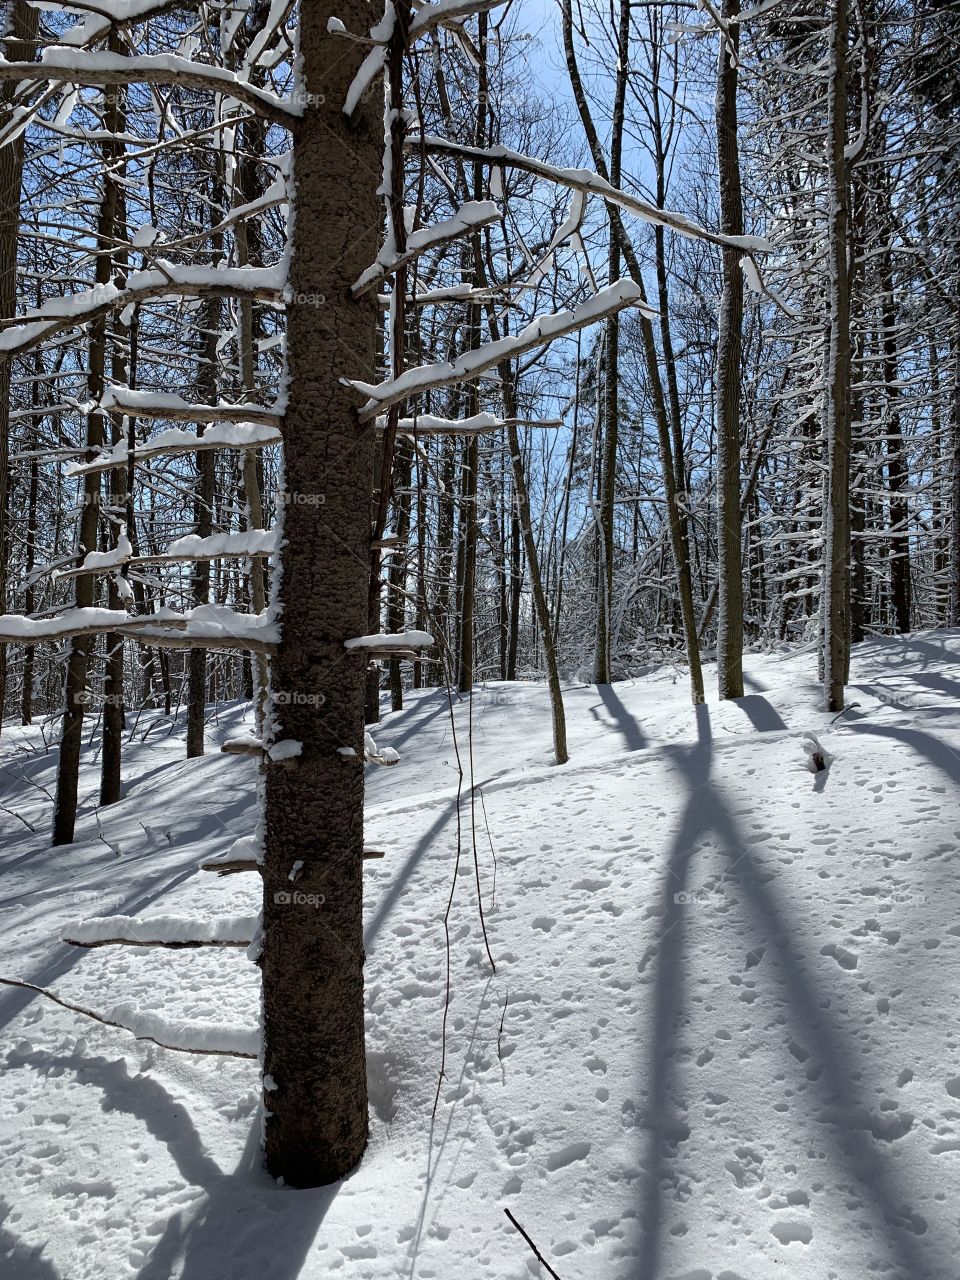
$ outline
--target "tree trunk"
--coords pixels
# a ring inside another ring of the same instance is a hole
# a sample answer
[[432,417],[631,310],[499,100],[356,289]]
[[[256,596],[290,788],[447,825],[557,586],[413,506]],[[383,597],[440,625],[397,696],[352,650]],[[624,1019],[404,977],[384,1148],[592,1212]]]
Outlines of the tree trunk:
[[[64,686],[64,708],[58,764],[53,830],[53,845],[72,844],[75,829],[84,708],[88,700],[87,673],[93,642],[91,636],[74,636],[70,642]],[[103,143],[104,162],[103,186],[97,220],[96,242],[101,251],[96,258],[95,281],[99,286],[110,282],[113,263],[109,250],[112,246],[116,220],[118,184],[110,169],[116,160],[119,148],[115,140],[111,138]],[[84,477],[77,563],[82,563],[86,553],[96,550],[101,486],[99,473],[89,473]],[[101,315],[90,323],[88,393],[91,402],[97,406],[103,393],[107,342],[107,318]],[[95,407],[86,417],[87,458],[94,458],[105,440],[105,415]],[[81,574],[76,578],[75,607],[90,608],[95,600],[96,578],[91,574]],[[119,94],[107,95],[103,128],[108,135],[116,134],[119,121]],[[119,35],[112,28],[108,44],[111,52],[120,51]]]
[[[723,285],[719,318],[716,385],[717,477],[718,509],[718,603],[717,672],[720,699],[743,697],[743,589],[740,454],[740,419],[743,283],[738,250],[723,248]],[[739,34],[739,0],[724,0],[723,16],[728,26],[721,30],[716,102],[716,124],[722,233],[733,237],[744,234],[738,141],[737,101]]]
[[849,515],[851,354],[849,317],[848,246],[849,201],[845,152],[847,99],[848,18],[846,0],[834,0],[831,28],[831,69],[828,99],[829,194],[829,333],[825,379],[824,430],[827,468],[822,601],[823,621],[823,676],[826,709],[837,713],[844,708],[844,693],[849,667]]
[[[194,646],[188,653],[188,693],[186,751],[187,759],[204,755],[205,715],[207,700],[207,649]],[[220,313],[219,299],[209,298],[201,314],[204,318],[199,353],[201,400],[211,404],[216,401],[217,344]],[[211,450],[199,450],[196,455],[197,475],[194,502],[195,532],[201,538],[211,536],[213,528],[212,518],[215,484],[215,453]],[[210,602],[211,561],[200,559],[193,564],[191,593],[194,608]],[[205,424],[197,424],[198,437],[203,434]]]
[[301,743],[296,757],[265,760],[265,827],[263,975],[265,1145],[268,1169],[294,1186],[322,1185],[343,1177],[358,1161],[368,1138],[364,1041],[362,901],[364,695],[366,658],[344,650],[344,640],[366,633],[375,432],[357,422],[355,397],[340,383],[343,378],[374,379],[376,297],[353,298],[349,286],[377,256],[381,210],[376,196],[382,170],[383,125],[379,109],[363,102],[349,122],[340,108],[365,51],[326,30],[334,15],[355,31],[368,30],[372,16],[363,0],[317,0],[299,10],[303,116],[294,127],[295,216],[290,284],[293,297],[326,299],[323,305],[293,304],[288,317],[288,403],[284,426],[284,488],[299,498],[283,508],[283,545],[274,593],[282,611],[280,644],[272,666],[266,740]]

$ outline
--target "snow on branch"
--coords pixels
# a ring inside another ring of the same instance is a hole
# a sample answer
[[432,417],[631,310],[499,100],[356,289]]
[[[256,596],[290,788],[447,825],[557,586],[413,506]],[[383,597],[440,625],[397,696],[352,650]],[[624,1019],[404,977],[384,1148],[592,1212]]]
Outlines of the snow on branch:
[[429,647],[434,644],[434,637],[425,631],[413,630],[408,632],[371,634],[344,640],[344,647],[350,651],[365,650],[373,650],[385,652],[410,650]]
[[113,284],[104,284],[73,294],[50,299],[42,305],[9,320],[0,321],[0,357],[18,355],[57,333],[76,327],[108,313],[151,298],[170,297],[177,298],[210,295],[232,297],[242,293],[278,305],[282,304],[286,270],[284,265],[263,268],[243,267],[225,268],[194,264],[179,264],[157,259],[157,268],[131,273],[122,289]]
[[260,1046],[260,1030],[203,1023],[193,1024],[171,1021],[149,1011],[140,1010],[132,1001],[118,1003],[103,1014],[66,1000],[50,990],[25,981],[0,976],[0,984],[33,992],[46,998],[66,1009],[110,1027],[128,1032],[136,1039],[150,1042],[162,1048],[184,1052],[258,1059]]
[[221,605],[203,605],[181,613],[165,607],[147,615],[133,615],[123,610],[94,607],[68,609],[56,617],[36,619],[16,614],[0,614],[0,642],[24,645],[59,641],[72,636],[116,632],[152,644],[170,647],[236,648],[254,651],[271,652],[279,640],[278,628],[268,614],[243,614]]
[[87,553],[81,565],[54,573],[56,578],[74,578],[90,574],[105,574],[121,567],[137,567],[145,565],[203,561],[226,558],[265,558],[276,553],[276,530],[251,529],[239,532],[214,534],[205,537],[195,534],[188,534],[170,543],[165,550],[155,554],[134,556],[129,540],[121,533],[116,547],[108,551]]
[[186,85],[228,95],[271,122],[289,127],[303,112],[295,103],[241,79],[225,67],[198,63],[173,54],[128,56],[109,52],[82,50],[65,45],[56,45],[44,49],[39,62],[11,63],[0,60],[0,81],[23,81],[94,85],[163,84]]
[[352,287],[353,295],[360,296],[375,286],[399,267],[408,264],[429,249],[501,220],[503,213],[493,200],[467,201],[451,217],[431,226],[418,229],[407,236],[406,249],[402,254],[393,253],[386,244],[375,263],[365,270]]
[[[487,412],[481,412],[467,418],[459,419],[449,419],[428,414],[398,419],[397,429],[400,434],[419,437],[456,435],[469,436],[502,429],[512,425],[520,425],[547,428],[556,428],[562,426],[562,419],[535,420],[519,418],[499,418]],[[382,430],[386,425],[386,418],[377,418],[377,427]]]
[[204,920],[168,915],[140,917],[118,915],[105,917],[91,917],[64,928],[61,933],[61,940],[74,945],[88,947],[111,945],[163,946],[177,948],[208,946],[249,946],[259,926],[259,916],[243,916]]
[[279,425],[283,418],[282,406],[278,404],[268,407],[252,404],[219,403],[214,405],[192,403],[175,394],[138,390],[118,385],[106,389],[100,399],[100,407],[105,410],[147,418],[195,422],[254,422]]
[[[282,442],[279,428],[253,423],[228,424],[209,427],[201,436],[179,429],[171,429],[158,434],[132,451],[133,463],[141,463],[160,456],[173,456],[223,448],[239,450],[262,448]],[[130,455],[126,441],[121,441],[88,463],[67,463],[64,470],[69,479],[127,466]]]
[[369,421],[391,405],[415,395],[478,378],[485,370],[594,323],[628,306],[636,306],[650,316],[658,314],[642,303],[640,287],[630,279],[622,279],[603,289],[575,308],[535,318],[517,334],[489,342],[476,349],[463,352],[452,361],[408,369],[397,377],[377,385],[354,381],[348,384],[369,397],[358,413],[360,421]]
[[499,145],[486,148],[473,147],[449,141],[438,136],[413,134],[406,139],[406,146],[413,151],[423,148],[434,154],[446,155],[499,167],[508,166],[572,189],[598,196],[648,222],[668,228],[689,238],[701,239],[723,247],[734,248],[745,253],[771,251],[772,245],[760,236],[726,236],[703,227],[680,213],[661,209],[614,186],[594,172],[588,169],[560,167]]
[[[368,37],[373,46],[365,57],[348,90],[342,110],[345,115],[352,116],[365,92],[385,67],[387,46],[394,32],[396,13],[392,0],[388,0],[384,17],[370,32]],[[442,0],[437,4],[424,4],[410,21],[408,32],[408,44],[440,26],[458,28],[463,21],[477,13],[490,10],[503,4],[507,0]],[[329,33],[356,39],[335,17],[328,21]]]

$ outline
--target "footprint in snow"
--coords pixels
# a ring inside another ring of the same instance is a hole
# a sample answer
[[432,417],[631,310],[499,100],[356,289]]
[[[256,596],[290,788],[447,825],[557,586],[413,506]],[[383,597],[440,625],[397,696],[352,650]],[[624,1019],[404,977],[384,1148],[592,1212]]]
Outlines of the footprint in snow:
[[809,1245],[812,1240],[813,1233],[811,1225],[800,1221],[782,1220],[771,1225],[770,1232],[784,1245],[798,1243]]
[[592,1144],[588,1142],[576,1142],[567,1145],[549,1154],[546,1160],[546,1166],[549,1172],[554,1172],[566,1167],[578,1161],[584,1160],[590,1152]]

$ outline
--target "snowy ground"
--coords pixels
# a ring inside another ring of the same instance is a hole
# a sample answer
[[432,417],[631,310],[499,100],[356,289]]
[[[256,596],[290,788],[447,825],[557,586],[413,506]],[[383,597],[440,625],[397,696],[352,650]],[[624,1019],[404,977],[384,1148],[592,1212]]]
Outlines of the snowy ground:
[[[747,698],[694,711],[670,672],[611,687],[568,690],[570,765],[551,768],[545,691],[537,685],[489,685],[473,698],[474,812],[469,801],[468,703],[457,710],[465,782],[461,807],[462,861],[451,925],[453,994],[441,1104],[432,1123],[444,990],[443,914],[457,848],[456,757],[445,695],[418,695],[374,735],[403,756],[399,767],[372,771],[368,795],[368,841],[389,853],[367,867],[367,986],[372,1142],[360,1169],[339,1187],[303,1192],[276,1187],[259,1168],[256,1064],[157,1050],[23,992],[0,989],[0,1273],[15,1280],[261,1280],[397,1277],[523,1280],[546,1274],[503,1213],[514,1212],[562,1280],[953,1280],[960,1275],[960,675],[960,632],[861,645],[855,657],[850,698],[861,704],[833,727],[819,708],[812,653],[750,658]],[[254,765],[235,756],[184,762],[181,735],[142,719],[128,749],[126,798],[95,822],[96,760],[89,753],[79,844],[66,850],[46,847],[55,760],[38,731],[6,726],[0,744],[0,924],[5,942],[0,970],[104,1010],[125,999],[175,1020],[243,1026],[255,1019],[257,972],[240,949],[166,952],[135,947],[77,950],[57,941],[64,924],[93,913],[245,915],[257,908],[254,876],[214,877],[195,868],[252,828]],[[808,773],[799,733],[814,729],[834,758],[827,773]],[[488,966],[479,925],[471,833],[473,826],[496,975]],[[222,709],[213,734],[231,737],[242,725],[237,707]]]

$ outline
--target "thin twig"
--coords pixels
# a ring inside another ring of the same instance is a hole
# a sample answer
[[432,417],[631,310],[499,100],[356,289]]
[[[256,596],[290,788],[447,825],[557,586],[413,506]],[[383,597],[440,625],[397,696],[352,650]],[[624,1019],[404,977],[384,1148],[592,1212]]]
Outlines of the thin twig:
[[509,1209],[505,1208],[504,1213],[512,1224],[523,1237],[528,1244],[538,1261],[555,1280],[562,1280],[556,1272],[545,1259],[529,1235],[516,1219]]

